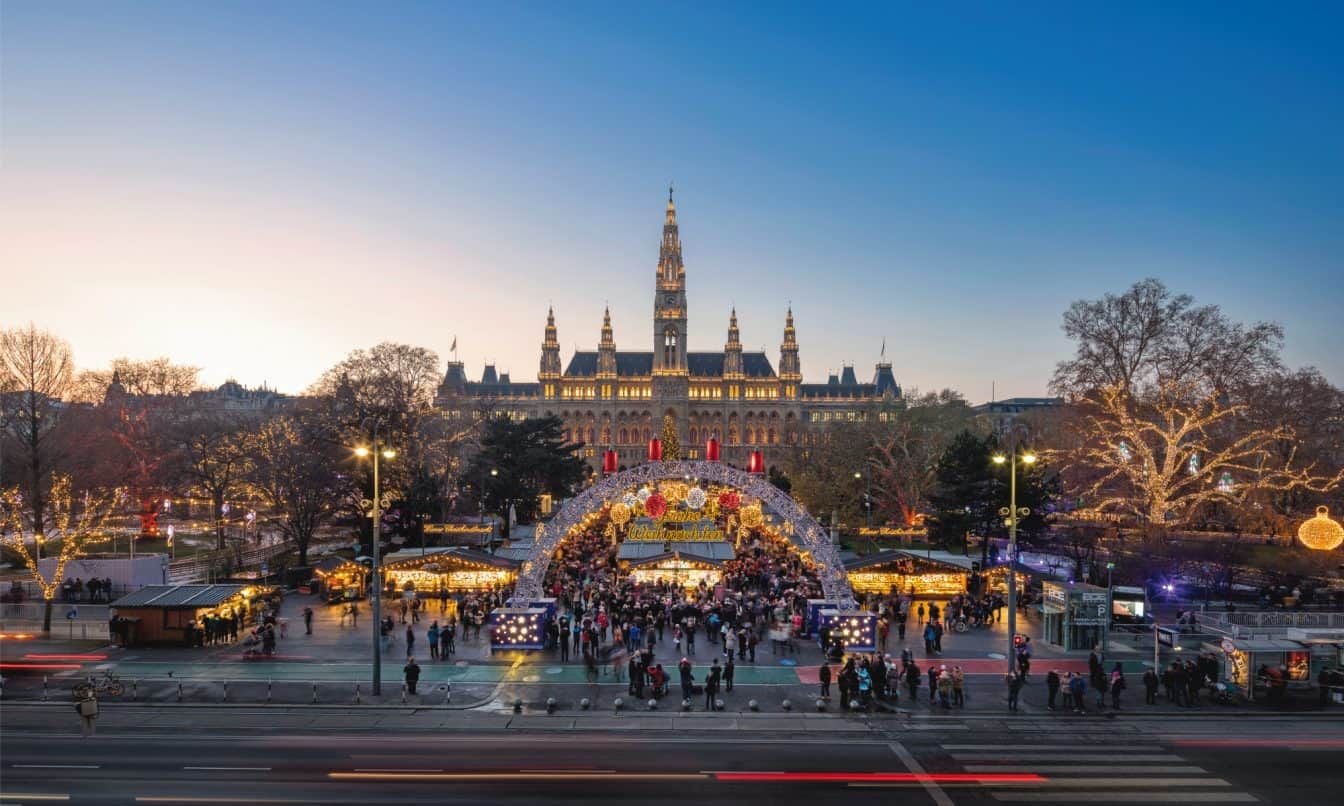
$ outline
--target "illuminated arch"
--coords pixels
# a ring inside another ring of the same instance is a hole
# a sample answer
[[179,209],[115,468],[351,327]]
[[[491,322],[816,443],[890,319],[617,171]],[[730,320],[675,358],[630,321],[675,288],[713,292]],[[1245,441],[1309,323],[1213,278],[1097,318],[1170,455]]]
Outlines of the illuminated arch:
[[535,543],[526,561],[522,564],[514,597],[515,602],[526,604],[543,599],[545,574],[555,551],[568,533],[589,513],[597,510],[628,488],[662,480],[690,478],[700,481],[728,486],[759,500],[764,507],[792,525],[791,541],[801,549],[810,553],[815,563],[825,599],[841,611],[855,611],[856,603],[837,547],[832,543],[826,530],[791,497],[761,477],[718,462],[701,461],[647,462],[604,478],[566,502],[551,522],[537,525]]

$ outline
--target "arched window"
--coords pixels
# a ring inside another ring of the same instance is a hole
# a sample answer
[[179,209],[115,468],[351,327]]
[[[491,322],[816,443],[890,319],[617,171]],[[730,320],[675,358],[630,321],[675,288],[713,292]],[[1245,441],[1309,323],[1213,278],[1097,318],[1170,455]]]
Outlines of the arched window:
[[644,427],[642,436],[642,440],[647,443],[651,438],[651,431],[649,427]]
[[618,440],[620,444],[628,444],[628,432],[626,428],[623,427],[618,430]]
[[586,443],[590,445],[594,442],[594,430],[593,426],[588,426],[586,429]]
[[609,445],[611,441],[611,429],[610,425],[603,425],[601,429],[601,444],[605,446]]
[[697,443],[699,440],[698,430],[695,426],[691,426],[689,430],[689,435],[691,443]]
[[749,445],[756,445],[756,436],[755,429],[749,426],[745,429],[746,443]]
[[770,427],[768,433],[768,440],[769,444],[774,445],[778,445],[778,437],[775,427]]
[[737,428],[735,425],[728,428],[728,444],[735,445],[739,443],[739,433]]
[[676,367],[678,334],[675,328],[669,327],[664,330],[664,340],[663,347],[664,351],[663,364],[666,367]]

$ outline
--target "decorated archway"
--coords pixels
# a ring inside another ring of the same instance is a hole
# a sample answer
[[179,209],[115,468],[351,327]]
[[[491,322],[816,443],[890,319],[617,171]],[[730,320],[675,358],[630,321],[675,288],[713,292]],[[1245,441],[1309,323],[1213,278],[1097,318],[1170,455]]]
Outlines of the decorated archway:
[[837,549],[822,526],[791,497],[761,477],[718,462],[704,461],[667,461],[647,463],[606,477],[566,502],[551,522],[537,526],[534,547],[520,569],[514,600],[521,605],[544,599],[543,583],[553,555],[564,539],[589,513],[600,509],[629,488],[660,481],[685,479],[731,487],[760,501],[762,506],[784,520],[788,537],[799,548],[810,553],[817,567],[817,576],[826,600],[839,611],[856,610],[853,592]]

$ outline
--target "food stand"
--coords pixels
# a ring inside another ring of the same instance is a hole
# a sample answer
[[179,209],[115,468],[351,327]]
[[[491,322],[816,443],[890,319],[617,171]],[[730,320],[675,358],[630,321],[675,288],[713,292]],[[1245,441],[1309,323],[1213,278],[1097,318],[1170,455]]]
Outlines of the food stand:
[[1039,608],[1042,614],[1042,640],[1067,651],[1087,650],[1104,643],[1110,622],[1108,591],[1104,588],[1087,584],[1043,581],[1043,600]]
[[892,593],[909,594],[922,598],[947,598],[966,591],[967,570],[952,564],[912,556],[904,551],[886,551],[852,559],[844,564],[851,586],[856,593],[873,593],[886,596]]
[[1204,643],[1202,649],[1219,658],[1221,678],[1238,687],[1243,695],[1254,701],[1257,692],[1264,692],[1264,681],[1256,678],[1261,667],[1281,672],[1288,690],[1305,690],[1313,687],[1311,646],[1297,641],[1279,638],[1257,639],[1227,637],[1216,643]]
[[364,598],[370,570],[362,564],[337,556],[330,556],[322,560],[314,566],[314,576],[320,585],[322,594],[328,603],[339,603]]
[[386,556],[381,570],[384,579],[394,592],[430,598],[441,595],[481,592],[497,589],[512,584],[516,579],[519,562],[466,547],[451,547],[422,553],[418,550],[401,551]]
[[722,562],[709,558],[677,552],[667,552],[623,564],[631,579],[640,585],[674,581],[684,588],[694,589],[703,585],[710,589],[720,581]]
[[135,625],[134,633],[125,635],[126,645],[145,644],[171,644],[190,645],[190,636],[197,631],[199,622],[206,617],[238,618],[242,627],[254,623],[260,599],[272,593],[275,589],[267,586],[236,584],[156,585],[144,587],[113,602],[110,606],[116,618]]

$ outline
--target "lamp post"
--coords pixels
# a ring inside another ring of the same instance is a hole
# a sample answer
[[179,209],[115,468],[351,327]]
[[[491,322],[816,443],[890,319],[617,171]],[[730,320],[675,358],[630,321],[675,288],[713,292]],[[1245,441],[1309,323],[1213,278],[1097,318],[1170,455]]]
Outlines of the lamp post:
[[1010,455],[997,454],[992,457],[994,463],[1000,465],[1010,462],[1010,498],[1009,507],[1000,509],[999,514],[1004,517],[1009,529],[1008,570],[1008,673],[1013,674],[1016,669],[1016,573],[1017,528],[1020,518],[1030,514],[1030,510],[1024,507],[1019,509],[1016,503],[1016,469],[1019,462],[1028,466],[1035,463],[1036,457],[1031,451],[1019,455],[1015,437],[1012,443]]
[[393,449],[380,447],[378,431],[380,423],[374,421],[372,447],[358,446],[354,452],[359,458],[372,457],[373,479],[373,495],[371,500],[361,501],[362,505],[370,512],[372,521],[372,557],[371,570],[373,643],[372,694],[378,697],[381,693],[381,603],[382,585],[380,567],[380,530],[382,509],[388,504],[381,499],[380,478],[380,458],[393,459],[397,455]]
[[1103,624],[1102,641],[1102,652],[1104,656],[1108,649],[1109,643],[1109,628],[1113,619],[1113,595],[1112,576],[1115,563],[1112,561],[1106,563],[1107,573],[1107,612],[1105,616],[1105,623]]

